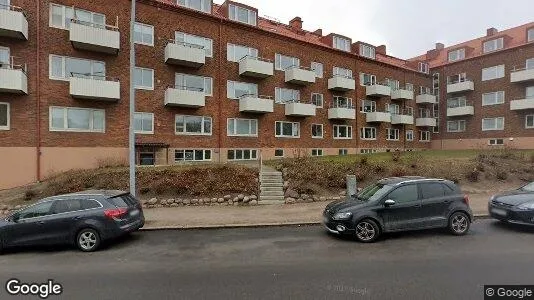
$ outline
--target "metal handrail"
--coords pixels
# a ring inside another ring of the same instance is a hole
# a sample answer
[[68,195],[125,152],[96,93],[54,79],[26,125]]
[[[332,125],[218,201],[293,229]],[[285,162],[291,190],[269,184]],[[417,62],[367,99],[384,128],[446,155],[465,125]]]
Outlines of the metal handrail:
[[21,58],[23,57],[10,56],[8,62],[0,62],[0,67],[8,66],[7,67],[7,69],[16,70],[22,70],[26,75],[27,71],[27,65],[26,63],[20,64],[15,63],[15,59]]
[[419,118],[433,118],[431,111],[428,109],[424,110],[420,110],[419,113]]
[[118,83],[119,79],[118,77],[114,77],[103,75],[87,73],[84,73],[70,72],[71,77],[82,78],[96,80],[114,81]]
[[332,78],[341,77],[341,78],[354,79],[354,76],[345,75],[339,74],[334,74],[332,77]]
[[246,55],[244,56],[238,60],[241,61],[245,59],[252,59],[260,61],[269,62],[269,63],[273,61],[271,60],[266,58],[255,56],[250,55]]
[[119,31],[118,24],[118,16],[117,18],[116,25],[112,25],[97,23],[87,21],[83,21],[75,18],[71,18],[71,23],[73,23],[91,27],[104,29],[108,30]]
[[[338,96],[334,96],[334,99],[332,103],[331,102],[329,108],[342,108],[355,109],[355,106],[351,98],[342,97]],[[339,99],[346,99],[346,103],[342,104],[339,103]]]
[[456,105],[458,106],[449,105],[449,101],[447,101],[447,108],[455,108],[464,107],[473,106],[473,102],[466,100],[465,103],[465,105]]
[[199,49],[203,49],[206,47],[202,45],[201,45],[184,42],[175,40],[176,39],[168,39],[167,42],[167,44],[176,44],[181,45],[187,47]]
[[453,81],[451,82],[447,81],[447,84],[453,84],[465,82],[474,82],[470,79],[466,78],[462,79],[458,80],[460,81]]
[[22,13],[27,19],[27,16],[25,12],[22,7],[12,5],[8,5],[0,4],[0,9],[19,12]]
[[190,86],[178,85],[169,85],[168,87],[173,89],[182,90],[195,91],[200,92],[204,92],[204,88],[194,87]]
[[515,66],[512,68],[512,72],[524,71],[525,70],[530,70],[534,69],[534,63],[533,65],[529,67],[530,66],[525,65],[524,67],[519,67]]
[[413,116],[413,109],[411,110],[406,109],[402,109],[398,111],[400,112],[398,113],[391,112],[392,115],[404,115]]
[[315,71],[310,68],[312,67],[308,67],[297,65],[293,65],[286,67],[283,71],[291,69],[298,68],[304,70],[313,71]]
[[239,99],[247,97],[253,97],[263,99],[268,99],[270,100],[274,98],[271,96],[265,95],[261,95],[249,93],[250,94],[244,94],[237,98],[239,98]]

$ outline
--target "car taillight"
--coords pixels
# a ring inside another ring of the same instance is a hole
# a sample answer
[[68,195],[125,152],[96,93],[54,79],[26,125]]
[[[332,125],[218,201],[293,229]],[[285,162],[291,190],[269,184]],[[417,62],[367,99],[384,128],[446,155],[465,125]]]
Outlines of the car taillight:
[[105,216],[112,219],[117,219],[126,214],[127,210],[126,208],[118,208],[116,209],[109,209],[104,211]]
[[466,195],[465,194],[463,199],[465,204],[468,205],[469,205],[469,197]]

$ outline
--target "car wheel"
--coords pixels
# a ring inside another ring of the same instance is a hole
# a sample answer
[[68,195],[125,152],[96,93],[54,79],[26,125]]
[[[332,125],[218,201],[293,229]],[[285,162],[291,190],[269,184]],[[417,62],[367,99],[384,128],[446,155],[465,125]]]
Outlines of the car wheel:
[[368,219],[365,219],[358,222],[355,227],[355,235],[357,240],[361,242],[368,243],[374,242],[378,237],[380,234],[380,229],[376,223],[372,220]]
[[449,229],[453,235],[465,235],[468,231],[470,227],[470,220],[468,216],[464,213],[462,212],[457,212],[453,214],[452,214],[449,219]]
[[85,228],[87,229],[82,229],[78,234],[77,236],[76,243],[78,247],[81,251],[87,252],[91,252],[96,251],[100,244],[100,238],[99,234],[96,230],[89,228]]

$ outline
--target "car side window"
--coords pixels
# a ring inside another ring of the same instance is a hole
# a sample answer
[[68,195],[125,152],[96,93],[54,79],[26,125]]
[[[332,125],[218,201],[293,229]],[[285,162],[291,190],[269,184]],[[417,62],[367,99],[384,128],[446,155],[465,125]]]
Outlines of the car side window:
[[101,207],[101,206],[97,201],[90,199],[83,199],[85,200],[81,200],[82,209],[92,209]]
[[445,192],[443,184],[439,183],[421,183],[420,186],[421,189],[422,199],[428,199],[432,198],[443,197],[445,196]]
[[34,205],[23,210],[18,213],[19,220],[45,216],[50,215],[52,206],[55,201],[50,201],[46,202]]
[[58,200],[54,203],[53,210],[52,210],[54,214],[65,213],[81,210],[81,204],[79,199],[70,199],[66,200]]
[[404,185],[397,188],[391,192],[390,193],[386,198],[386,199],[390,199],[395,201],[397,203],[404,203],[412,201],[418,200],[418,194],[417,187],[414,183],[409,185]]

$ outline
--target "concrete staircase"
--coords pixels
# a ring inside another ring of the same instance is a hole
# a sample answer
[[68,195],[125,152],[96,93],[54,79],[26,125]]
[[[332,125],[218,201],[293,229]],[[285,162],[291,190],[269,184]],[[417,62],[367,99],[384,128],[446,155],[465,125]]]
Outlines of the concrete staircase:
[[260,174],[260,189],[259,204],[283,204],[285,199],[283,186],[284,182],[283,180],[282,173],[277,171],[268,169],[264,169]]

